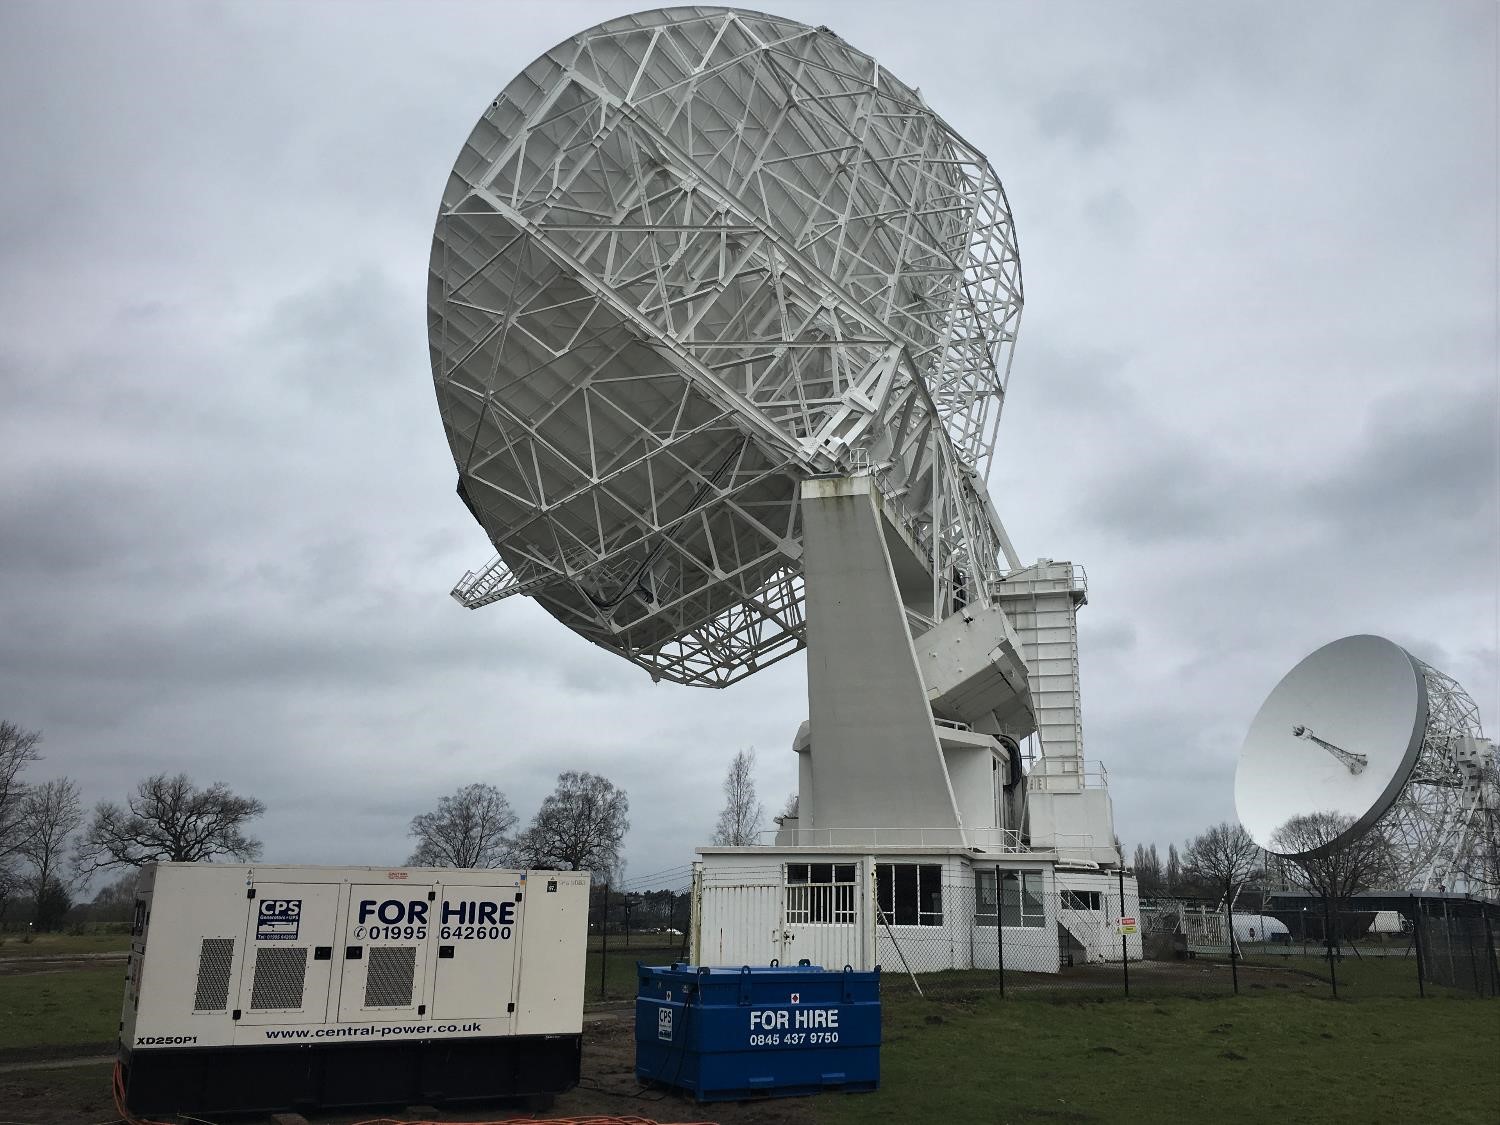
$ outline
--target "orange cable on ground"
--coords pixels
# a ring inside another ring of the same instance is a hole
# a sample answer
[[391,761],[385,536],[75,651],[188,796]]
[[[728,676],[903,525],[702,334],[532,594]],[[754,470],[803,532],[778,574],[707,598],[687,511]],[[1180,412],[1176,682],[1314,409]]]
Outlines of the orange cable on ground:
[[[563,1118],[539,1118],[532,1116],[477,1122],[443,1121],[414,1121],[410,1119],[383,1118],[369,1119],[354,1125],[537,1125],[544,1122],[548,1125],[660,1125],[653,1120],[637,1116],[585,1115]],[[175,1125],[151,1119],[132,1116],[125,1106],[123,1077],[120,1065],[117,1061],[113,1072],[112,1085],[116,1109],[125,1125]],[[712,1121],[681,1122],[674,1125],[718,1125]]]
[[[431,1121],[413,1121],[408,1119],[380,1118],[353,1123],[355,1125],[661,1125],[654,1120],[638,1116],[586,1115],[562,1118],[549,1117],[539,1118],[530,1116],[483,1122]],[[719,1125],[711,1121],[676,1123],[672,1125]]]
[[122,1121],[129,1125],[169,1125],[171,1124],[154,1120],[134,1117],[126,1108],[124,1097],[125,1093],[121,1065],[117,1060],[113,1068],[112,1082],[112,1090],[116,1109]]

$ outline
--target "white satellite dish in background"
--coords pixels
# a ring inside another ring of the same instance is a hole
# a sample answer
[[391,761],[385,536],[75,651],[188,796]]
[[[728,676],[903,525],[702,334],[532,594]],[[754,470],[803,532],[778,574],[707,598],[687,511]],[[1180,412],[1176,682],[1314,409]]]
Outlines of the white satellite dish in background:
[[[1497,875],[1483,845],[1483,829],[1496,803],[1493,776],[1494,745],[1482,737],[1477,706],[1456,682],[1383,637],[1360,634],[1335,641],[1305,657],[1274,687],[1252,722],[1242,748],[1235,780],[1236,809],[1241,823],[1263,849],[1290,858],[1312,858],[1345,846],[1379,824],[1392,845],[1402,886],[1417,888],[1491,883]],[[1291,850],[1278,835],[1289,820],[1314,813],[1333,813],[1350,821],[1348,828],[1333,840],[1306,851]]]
[[1330,811],[1353,820],[1348,830],[1322,851],[1328,851],[1365,831],[1389,810],[1407,780],[1422,744],[1428,709],[1424,681],[1417,663],[1402,648],[1380,637],[1366,635],[1343,638],[1321,648],[1304,659],[1276,685],[1253,720],[1242,750],[1236,777],[1236,805],[1242,823],[1261,847],[1282,854],[1276,832],[1294,816]]

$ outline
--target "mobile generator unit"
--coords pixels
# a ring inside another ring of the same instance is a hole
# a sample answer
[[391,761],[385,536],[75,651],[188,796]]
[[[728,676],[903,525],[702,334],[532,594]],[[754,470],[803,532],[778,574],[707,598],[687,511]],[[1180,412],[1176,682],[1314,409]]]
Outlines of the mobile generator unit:
[[429,1104],[515,1096],[543,1099],[576,1086],[579,1074],[589,883],[585,872],[163,863],[144,869],[137,895],[120,1033],[120,1074],[127,1108],[137,1114],[256,1112],[378,1105]]

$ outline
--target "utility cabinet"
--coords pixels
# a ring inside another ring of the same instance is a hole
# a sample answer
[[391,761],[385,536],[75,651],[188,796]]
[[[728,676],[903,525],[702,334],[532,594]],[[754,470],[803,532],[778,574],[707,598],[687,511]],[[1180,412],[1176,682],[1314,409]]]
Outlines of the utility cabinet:
[[881,1032],[880,971],[830,970],[804,962],[795,967],[708,968],[689,965],[639,966],[636,1008],[636,1078],[683,1089],[703,1101],[806,1094],[828,1091],[863,1092],[878,1088]]
[[137,894],[119,1045],[127,1108],[138,1114],[258,1112],[387,1104],[433,1104],[511,1096],[546,1096],[572,1088],[578,1080],[590,876],[585,872],[162,864],[144,869]]

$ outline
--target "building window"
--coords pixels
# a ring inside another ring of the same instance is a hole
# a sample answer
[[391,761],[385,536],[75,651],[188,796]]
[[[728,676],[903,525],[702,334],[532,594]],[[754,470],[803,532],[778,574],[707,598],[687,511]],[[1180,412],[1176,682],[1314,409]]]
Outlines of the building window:
[[855,895],[857,864],[802,863],[786,865],[786,924],[853,924],[856,920]]
[[[1003,924],[1008,927],[1043,927],[1047,919],[1043,897],[1043,874],[1037,871],[1001,870]],[[996,920],[996,870],[975,869],[976,907],[975,920],[977,924],[994,925]]]
[[1095,891],[1083,891],[1067,889],[1061,892],[1061,904],[1064,909],[1098,911],[1103,909],[1101,892]]
[[942,926],[943,922],[942,901],[942,865],[892,864],[876,864],[877,901],[886,921],[892,925]]

